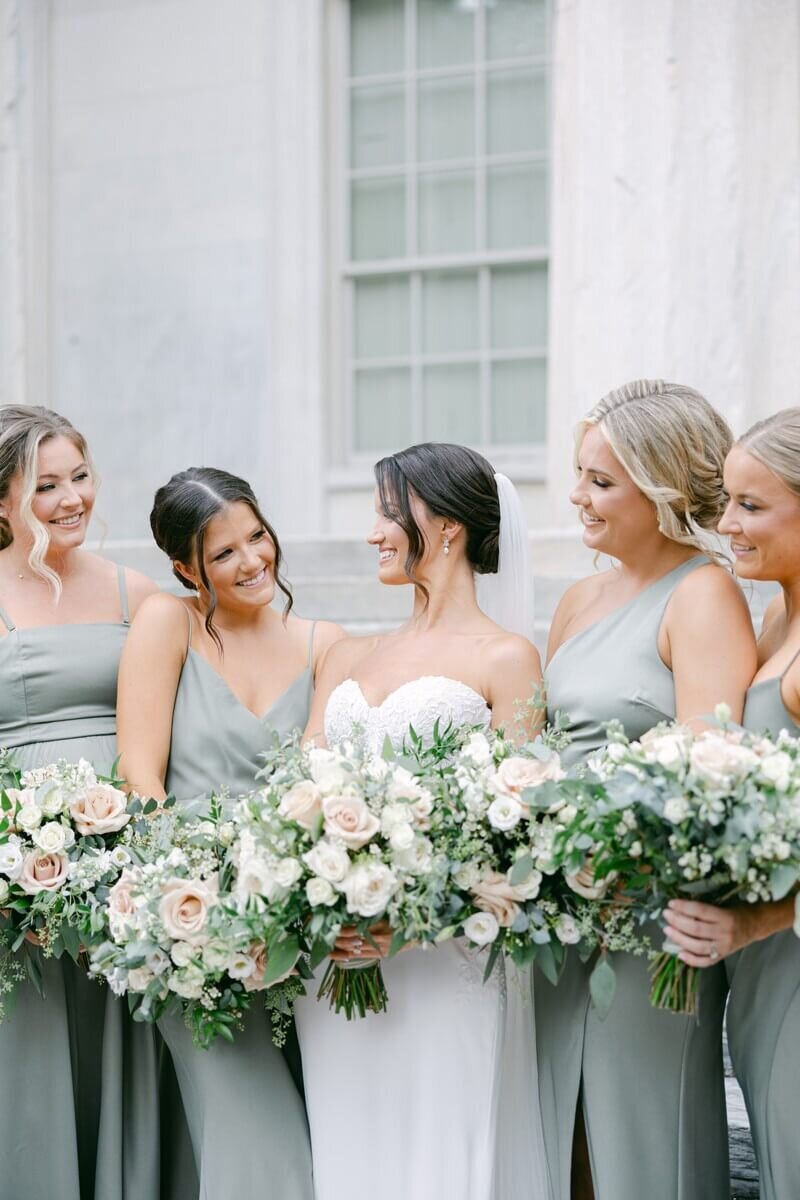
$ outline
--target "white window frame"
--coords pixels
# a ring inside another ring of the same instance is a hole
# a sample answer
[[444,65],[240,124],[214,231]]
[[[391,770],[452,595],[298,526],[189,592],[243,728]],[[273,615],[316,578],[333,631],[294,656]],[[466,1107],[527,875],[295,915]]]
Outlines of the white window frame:
[[[347,257],[350,240],[350,185],[353,179],[403,176],[406,184],[406,243],[412,246],[417,219],[418,174],[434,170],[475,169],[475,244],[482,244],[486,218],[486,167],[551,161],[552,136],[545,152],[528,152],[420,162],[414,156],[417,120],[415,87],[405,88],[406,162],[388,167],[358,169],[350,167],[350,87],[464,76],[465,64],[433,68],[411,69],[410,62],[416,42],[416,0],[405,0],[406,68],[400,72],[352,77],[346,73],[349,60],[349,0],[329,0],[327,38],[329,75],[325,87],[330,100],[327,126],[328,178],[332,180],[327,217],[328,257],[331,264],[329,306],[331,457],[326,482],[333,491],[371,484],[377,451],[355,450],[353,379],[357,367],[411,368],[412,440],[422,440],[422,370],[427,365],[479,364],[482,443],[475,446],[517,482],[542,482],[546,476],[546,443],[490,444],[490,374],[492,361],[550,361],[550,320],[547,345],[497,351],[486,345],[465,353],[427,354],[422,352],[422,274],[446,270],[478,271],[479,328],[484,338],[490,327],[490,270],[495,267],[550,263],[549,245],[509,250],[486,250],[434,256],[412,256],[363,262]],[[408,354],[397,358],[361,359],[353,358],[355,282],[361,279],[395,274],[408,279],[411,296],[410,345]],[[548,121],[552,131],[552,114],[549,101],[552,54],[493,60],[486,59],[486,9],[483,0],[475,0],[476,54],[469,68],[474,75],[476,140],[479,151],[485,150],[485,88],[487,70],[542,68],[547,79]],[[552,3],[546,5],[548,47],[552,46]],[[548,193],[553,183],[548,171]]]

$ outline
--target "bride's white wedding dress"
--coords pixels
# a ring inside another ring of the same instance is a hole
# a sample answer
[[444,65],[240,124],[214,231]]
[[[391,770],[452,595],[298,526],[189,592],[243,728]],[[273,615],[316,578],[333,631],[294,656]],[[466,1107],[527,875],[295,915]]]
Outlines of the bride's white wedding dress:
[[[527,971],[508,982],[501,962],[487,983],[483,982],[486,955],[459,938],[434,949],[410,949],[382,964],[389,997],[388,1012],[350,1021],[317,1000],[315,983],[295,1006],[312,1143],[316,1200],[528,1200],[542,1200],[547,1195],[536,1092],[535,1041]],[[398,748],[411,725],[424,740],[431,741],[435,722],[488,726],[491,715],[483,697],[461,682],[436,675],[412,680],[392,692],[380,706],[369,706],[356,680],[347,680],[332,692],[325,711],[325,739],[332,746],[359,732],[372,750],[380,751],[387,735]]]

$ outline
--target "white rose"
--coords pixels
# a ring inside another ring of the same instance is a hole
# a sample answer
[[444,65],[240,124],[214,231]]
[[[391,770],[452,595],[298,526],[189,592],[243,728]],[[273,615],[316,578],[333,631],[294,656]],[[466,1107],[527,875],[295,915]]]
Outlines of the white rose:
[[298,860],[291,858],[285,858],[280,860],[275,869],[275,879],[279,886],[288,890],[300,879],[303,873],[303,869],[301,864]]
[[342,890],[346,896],[348,912],[365,917],[379,916],[384,911],[398,885],[397,877],[389,868],[380,863],[360,863],[354,866],[342,884]]
[[453,873],[453,879],[458,887],[467,890],[472,889],[479,880],[481,875],[480,869],[474,862],[468,862],[460,865]]
[[742,777],[759,762],[758,756],[748,748],[737,744],[718,733],[707,731],[692,746],[690,754],[691,766],[698,775],[712,786],[720,790],[726,790],[738,779]]
[[687,760],[691,736],[687,730],[676,730],[668,733],[651,731],[645,733],[640,740],[640,744],[645,752],[645,756],[649,761],[656,762],[668,770],[675,770],[685,764]]
[[227,969],[230,976],[234,979],[242,980],[252,975],[256,969],[256,965],[255,958],[249,954],[244,952],[239,952],[230,957]]
[[379,756],[372,755],[364,764],[364,771],[368,778],[377,781],[382,781],[388,773],[389,769],[389,765],[387,761]]
[[30,834],[40,826],[43,817],[42,810],[34,803],[26,803],[18,809],[15,820],[15,823],[17,827]]
[[783,791],[787,790],[790,784],[793,766],[792,760],[786,752],[778,751],[767,756],[761,760],[760,770],[763,776],[775,786],[777,790]]
[[309,769],[313,780],[325,795],[344,786],[350,781],[350,773],[343,764],[341,757],[336,753],[329,750],[318,748],[312,748],[309,752]]
[[261,856],[253,855],[240,862],[237,872],[235,888],[237,896],[241,899],[250,896],[260,896],[271,902],[283,899],[288,889],[280,885],[271,866]]
[[0,878],[0,907],[7,901],[10,891],[10,887],[8,881],[5,879]]
[[207,940],[206,929],[209,910],[218,900],[218,877],[214,875],[205,880],[173,879],[164,884],[159,907],[159,915],[167,935],[172,938],[198,944]]
[[380,828],[380,821],[370,810],[362,798],[356,795],[327,796],[323,802],[324,828],[327,835],[337,838],[350,848],[357,849],[363,846],[374,837]]
[[337,899],[337,894],[332,885],[329,881],[317,876],[308,880],[305,888],[307,897],[310,904],[315,907],[320,905],[329,906],[335,903]]
[[131,968],[128,973],[128,989],[133,992],[139,994],[144,993],[156,975],[146,967]]
[[204,982],[204,974],[195,967],[189,967],[183,971],[174,973],[169,981],[169,988],[182,998],[191,1000],[200,998],[203,994]]
[[387,792],[390,800],[400,800],[413,801],[420,795],[423,790],[412,774],[407,769],[394,765]]
[[464,935],[475,944],[482,947],[495,941],[500,931],[500,927],[495,916],[488,912],[472,914],[464,923]]
[[228,821],[221,824],[219,830],[219,840],[223,846],[229,846],[233,843],[236,833],[236,828],[233,822]]
[[682,822],[689,817],[691,810],[690,804],[686,798],[682,796],[672,796],[665,801],[664,808],[664,815],[667,820],[675,824]]
[[182,968],[188,966],[197,952],[197,948],[185,941],[176,941],[171,948],[170,953],[172,960],[178,968]]
[[70,801],[69,808],[70,814],[81,836],[97,835],[120,831],[130,820],[130,815],[127,811],[127,796],[123,792],[109,784],[96,783],[80,792]]
[[577,925],[573,917],[568,914],[561,914],[556,925],[555,930],[556,935],[563,944],[575,944],[580,941],[581,935]]
[[477,732],[471,735],[462,750],[462,755],[477,766],[484,765],[490,761],[492,757],[492,751],[489,741],[483,733]]
[[38,799],[38,804],[45,816],[52,817],[59,815],[65,809],[66,801],[63,792],[55,783],[54,783],[40,789]]
[[402,851],[409,849],[414,844],[415,838],[415,834],[410,824],[399,824],[394,827],[389,837],[389,841],[393,850]]
[[311,870],[317,875],[333,884],[339,884],[344,880],[350,867],[350,860],[347,851],[342,847],[321,839],[303,856],[304,861]]
[[430,841],[424,837],[417,837],[409,847],[395,852],[393,856],[393,863],[400,869],[416,875],[423,875],[429,872],[432,860],[432,847]]
[[64,849],[67,841],[66,837],[67,829],[59,823],[51,821],[40,827],[33,835],[33,840],[38,847],[46,853],[58,853]]
[[393,803],[385,806],[382,811],[380,819],[381,825],[381,830],[384,836],[389,836],[398,825],[408,825],[412,816],[409,806],[405,804]]
[[0,873],[13,881],[17,880],[21,872],[23,864],[23,854],[18,839],[12,836],[10,840],[0,845]]
[[319,786],[309,780],[302,780],[292,786],[282,797],[278,807],[279,814],[287,819],[295,822],[306,830],[310,830],[321,810],[321,800],[322,794]]
[[489,806],[487,814],[488,820],[492,827],[504,832],[512,829],[519,823],[525,812],[524,806],[516,799],[511,796],[498,796]]

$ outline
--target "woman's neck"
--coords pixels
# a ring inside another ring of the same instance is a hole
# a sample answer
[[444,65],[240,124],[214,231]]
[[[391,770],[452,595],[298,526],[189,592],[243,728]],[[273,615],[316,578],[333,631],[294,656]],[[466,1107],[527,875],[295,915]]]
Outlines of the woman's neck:
[[407,628],[419,633],[460,628],[467,622],[481,616],[476,600],[474,578],[470,568],[449,573],[446,578],[424,581],[425,593],[418,586],[415,590],[414,609]]
[[647,586],[701,553],[696,547],[684,545],[662,536],[658,542],[645,544],[625,559],[619,559],[621,575],[633,585],[640,587]]

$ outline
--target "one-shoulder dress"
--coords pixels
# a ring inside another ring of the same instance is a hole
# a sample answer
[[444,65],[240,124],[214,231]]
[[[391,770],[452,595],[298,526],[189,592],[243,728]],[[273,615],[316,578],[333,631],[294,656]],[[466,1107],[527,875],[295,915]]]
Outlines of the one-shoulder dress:
[[[94,981],[66,955],[59,959],[41,957],[45,999],[27,984],[20,988],[15,1007],[0,1025],[0,1193],[9,1200],[152,1200],[159,1188],[158,1050],[155,1029],[133,1024],[123,1003]],[[0,638],[0,746],[11,747],[21,768],[33,768],[63,759],[73,763],[84,757],[100,771],[108,772],[116,756],[115,718],[118,664],[128,629],[128,607],[124,570],[118,570],[122,618],[117,622],[55,625],[18,629],[9,614],[0,608],[5,635]]]
[[[180,1015],[170,1014],[158,1023],[172,1056],[190,1131],[200,1182],[200,1200],[234,1197],[238,1200],[313,1200],[311,1157],[304,1105],[284,1055],[273,1045],[267,1012],[255,1004],[233,1044],[219,1041],[206,1050],[198,1050]],[[312,688],[312,626],[307,667],[265,713],[258,716],[242,705],[213,666],[189,644],[175,699],[166,789],[181,804],[191,807],[200,799],[225,788],[232,797],[252,789],[262,754],[274,733],[283,736],[306,725]]]
[[[537,975],[534,990],[539,1083],[552,1200],[570,1200],[571,1158],[577,1106],[581,1096],[596,1200],[725,1200],[729,1197],[727,1137],[721,1035],[727,984],[722,964],[702,972],[698,1019],[650,1007],[647,960],[624,953],[613,955],[618,988],[609,1015],[602,1021],[589,1002],[588,979],[594,962],[583,965],[575,952],[569,952],[564,974],[556,987]],[[567,765],[578,764],[605,742],[605,723],[619,719],[630,739],[638,738],[657,723],[676,717],[673,676],[659,655],[657,641],[664,613],[674,589],[692,571],[709,561],[702,555],[679,565],[623,606],[562,643],[545,670],[549,714],[566,713],[573,740],[562,756]],[[661,946],[661,931],[654,926],[654,945]]]
[[[800,1104],[800,940],[791,928],[751,944],[725,961],[730,981],[730,994],[726,1020],[730,1055],[746,1101],[758,1167],[761,1200],[782,1200],[800,1193],[800,1141],[797,1115]],[[800,736],[800,727],[785,707],[781,690],[784,673],[779,677],[762,680],[748,690],[742,725],[755,732],[776,735],[785,728],[794,738]]]

